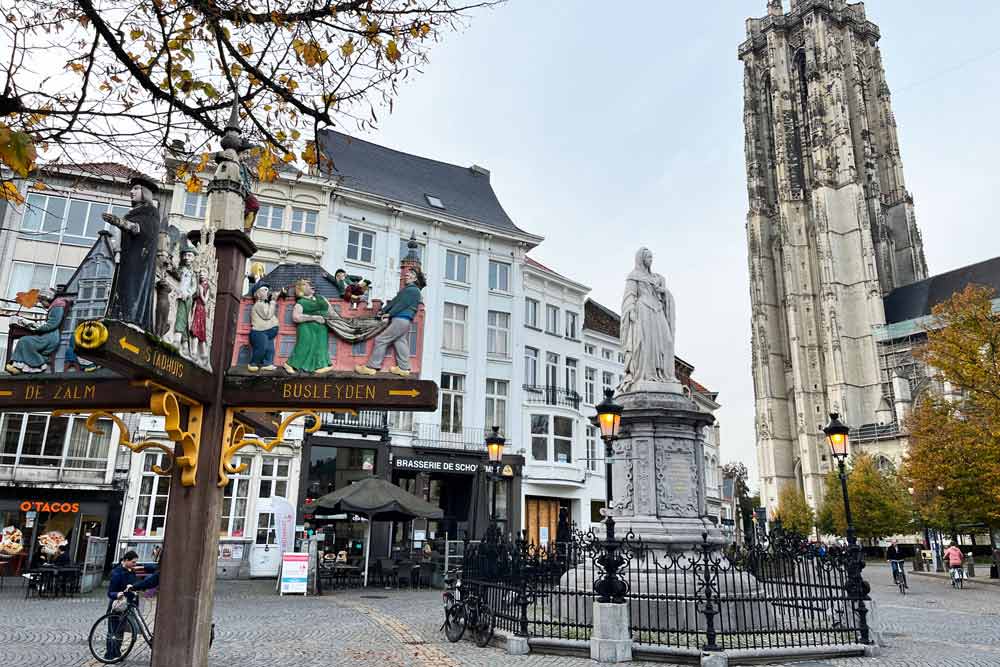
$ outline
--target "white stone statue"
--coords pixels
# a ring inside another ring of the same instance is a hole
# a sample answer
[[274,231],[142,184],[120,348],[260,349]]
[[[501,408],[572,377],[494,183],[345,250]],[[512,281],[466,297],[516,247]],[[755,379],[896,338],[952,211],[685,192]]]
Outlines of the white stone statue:
[[621,339],[625,354],[625,369],[623,381],[618,389],[619,394],[644,390],[657,390],[656,384],[676,384],[674,365],[675,321],[675,310],[673,296],[667,288],[664,276],[651,272],[652,254],[650,250],[644,247],[638,250],[635,257],[635,269],[627,276],[621,316]]

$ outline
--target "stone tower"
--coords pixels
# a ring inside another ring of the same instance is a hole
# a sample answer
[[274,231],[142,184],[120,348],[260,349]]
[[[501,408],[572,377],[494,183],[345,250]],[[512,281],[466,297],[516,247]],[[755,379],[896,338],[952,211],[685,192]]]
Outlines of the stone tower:
[[819,429],[833,411],[854,427],[892,419],[880,372],[873,328],[886,323],[882,298],[896,287],[926,278],[927,271],[911,195],[906,191],[894,116],[878,46],[879,28],[866,19],[863,3],[848,4],[843,0],[792,0],[787,14],[780,0],[768,0],[766,17],[747,19],[747,39],[738,49],[744,68],[744,118],[749,210],[747,219],[757,443],[762,500],[772,512],[784,484],[799,483],[812,506],[819,505],[830,456]]

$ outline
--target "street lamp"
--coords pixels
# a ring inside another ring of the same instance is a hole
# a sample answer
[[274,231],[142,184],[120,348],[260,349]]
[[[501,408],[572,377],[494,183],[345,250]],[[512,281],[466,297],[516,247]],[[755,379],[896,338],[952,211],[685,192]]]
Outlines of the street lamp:
[[496,506],[497,496],[497,488],[501,475],[497,472],[497,468],[502,461],[505,439],[500,435],[498,426],[492,426],[492,433],[486,436],[485,443],[490,467],[488,473],[488,478],[491,482],[492,487],[491,494],[491,516],[487,536],[487,541],[496,541],[499,537],[499,528],[497,524],[497,510]]
[[858,616],[861,642],[865,644],[870,643],[865,600],[869,599],[870,585],[862,578],[861,573],[865,565],[861,548],[857,543],[853,520],[850,508],[845,461],[848,455],[850,427],[840,421],[838,413],[830,413],[830,422],[821,430],[825,433],[833,456],[837,461],[843,496],[849,557],[847,563],[847,590],[849,597],[853,599]]
[[619,436],[620,423],[623,407],[613,401],[613,390],[605,389],[604,400],[596,406],[597,419],[601,432],[601,437],[605,444],[605,459],[606,499],[605,515],[606,535],[603,552],[595,558],[595,562],[603,572],[595,582],[594,588],[600,603],[623,603],[629,587],[627,583],[620,577],[619,571],[626,561],[621,554],[622,543],[615,538],[615,523],[611,514],[613,491],[612,485],[613,443]]
[[840,421],[838,413],[830,413],[830,421],[827,426],[822,429],[826,436],[833,456],[837,461],[843,496],[847,529],[847,540],[849,545],[856,544],[855,530],[849,502],[845,461],[848,455],[849,435],[850,429],[847,425]]

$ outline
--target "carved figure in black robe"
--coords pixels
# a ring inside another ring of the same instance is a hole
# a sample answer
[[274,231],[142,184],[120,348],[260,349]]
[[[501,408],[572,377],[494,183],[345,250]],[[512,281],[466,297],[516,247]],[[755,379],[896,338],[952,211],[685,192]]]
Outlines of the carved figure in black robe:
[[154,317],[155,267],[160,227],[159,212],[155,204],[154,195],[158,190],[157,185],[150,178],[136,177],[130,180],[132,187],[130,193],[133,207],[123,218],[107,213],[103,214],[103,220],[121,229],[121,250],[107,317],[137,325],[146,331],[154,332]]

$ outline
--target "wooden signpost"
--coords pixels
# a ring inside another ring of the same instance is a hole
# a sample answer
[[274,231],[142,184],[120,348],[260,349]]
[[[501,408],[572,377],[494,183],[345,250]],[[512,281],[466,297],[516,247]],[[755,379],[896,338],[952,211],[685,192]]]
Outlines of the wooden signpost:
[[[0,378],[0,410],[53,410],[89,414],[88,428],[100,418],[114,419],[122,432],[118,443],[138,452],[154,446],[174,456],[166,525],[152,667],[202,667],[207,664],[214,592],[222,490],[230,474],[241,468],[233,462],[237,450],[255,445],[268,450],[279,444],[292,420],[308,414],[315,418],[310,431],[321,426],[316,412],[337,409],[437,410],[438,388],[433,382],[380,374],[375,376],[286,374],[278,370],[269,375],[227,373],[235,340],[246,262],[257,249],[244,231],[244,188],[238,154],[244,145],[238,126],[238,111],[235,105],[208,189],[211,220],[199,236],[218,270],[208,360],[213,373],[182,357],[173,346],[127,323],[110,319],[80,323],[74,332],[75,354],[104,368],[96,372],[61,375],[23,375]],[[163,416],[169,444],[131,441],[124,424],[112,413],[146,411]],[[279,424],[275,413],[294,413]],[[262,432],[274,432],[273,440],[260,440]]]

